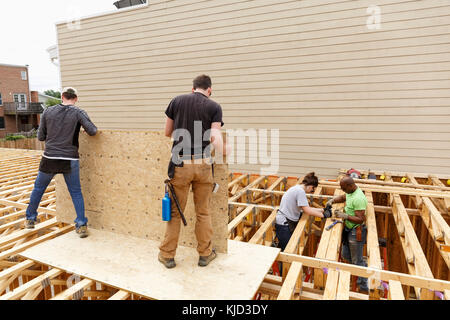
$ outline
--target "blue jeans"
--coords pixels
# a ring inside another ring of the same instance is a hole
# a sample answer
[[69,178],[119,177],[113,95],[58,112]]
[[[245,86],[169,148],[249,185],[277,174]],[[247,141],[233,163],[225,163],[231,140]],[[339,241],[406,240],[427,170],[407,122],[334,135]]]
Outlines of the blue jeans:
[[[63,175],[73,202],[77,216],[74,221],[77,227],[86,225],[88,220],[85,216],[85,212],[84,201],[81,189],[79,170],[79,161],[72,160],[71,163],[71,172]],[[55,175],[56,174],[50,174],[39,171],[30,197],[30,201],[26,211],[26,219],[36,221],[37,219],[37,211],[39,204],[46,189]]]
[[275,224],[275,229],[276,235],[278,239],[278,248],[281,248],[281,251],[284,251],[292,235],[292,234],[289,229],[288,225],[283,225]]
[[[349,231],[344,230],[343,234],[342,245],[342,257],[353,264],[365,267],[367,266],[363,259],[363,249],[367,239],[367,227],[363,224],[362,235],[362,241],[357,241],[356,236],[356,228]],[[368,291],[368,282],[367,278],[358,277],[357,282],[361,290]]]

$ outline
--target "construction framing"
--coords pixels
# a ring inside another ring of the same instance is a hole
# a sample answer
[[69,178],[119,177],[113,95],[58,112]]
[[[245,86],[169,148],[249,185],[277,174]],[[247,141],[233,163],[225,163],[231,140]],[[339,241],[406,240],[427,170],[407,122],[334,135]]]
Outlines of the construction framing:
[[[450,230],[449,225],[450,189],[447,185],[448,176],[375,171],[376,180],[361,179],[356,181],[369,200],[367,216],[368,237],[365,251],[368,267],[362,267],[346,263],[340,258],[341,224],[328,231],[325,229],[332,221],[310,218],[305,215],[300,220],[285,250],[279,256],[261,284],[255,299],[351,300],[388,299],[450,299]],[[39,207],[39,222],[33,230],[24,229],[25,211],[38,169],[41,151],[29,151],[0,148],[0,299],[31,299],[136,300],[144,298],[132,292],[74,274],[21,257],[20,253],[28,248],[73,230],[73,225],[56,222],[56,198],[54,181],[46,191]],[[274,223],[277,210],[282,196],[291,186],[301,183],[302,177],[281,177],[231,173],[228,182],[229,204],[229,218],[228,231],[229,239],[267,246],[271,246],[275,240]],[[341,192],[338,181],[346,170],[340,170],[337,180],[322,180],[313,194],[307,195],[311,206],[322,207],[329,198]],[[369,294],[357,292],[356,276],[369,278]],[[282,263],[282,277],[278,271],[278,262]],[[361,171],[366,177],[369,172]]]
[[[325,229],[333,222],[303,215],[298,224],[287,246],[276,260],[283,263],[282,278],[278,272],[276,264],[260,287],[261,298],[268,299],[310,299],[314,300],[331,299],[360,299],[450,299],[449,282],[450,255],[449,251],[450,237],[449,221],[450,187],[446,186],[449,176],[374,171],[375,179],[356,179],[358,186],[364,191],[369,203],[366,214],[368,236],[365,251],[368,267],[361,267],[342,262],[340,255],[342,224],[337,225],[329,231]],[[229,238],[269,246],[275,241],[274,224],[277,210],[283,193],[294,185],[301,183],[304,178],[292,177],[264,176],[251,174],[231,173],[229,180]],[[338,182],[347,170],[340,169],[337,180],[321,181],[313,194],[308,195],[310,206],[323,207],[327,200],[342,193]],[[356,284],[357,275],[369,278],[369,294],[358,292]],[[365,178],[370,174],[366,171],[361,171]]]

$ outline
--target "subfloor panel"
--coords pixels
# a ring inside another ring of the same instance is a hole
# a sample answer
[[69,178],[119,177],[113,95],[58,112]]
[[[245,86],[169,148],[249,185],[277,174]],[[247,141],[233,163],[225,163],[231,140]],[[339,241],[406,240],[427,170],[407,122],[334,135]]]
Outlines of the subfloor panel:
[[33,247],[20,254],[24,257],[118,288],[126,290],[148,298],[163,300],[192,300],[203,299],[207,300],[252,299],[280,251],[280,249],[230,240],[228,240],[228,254],[219,253],[217,258],[206,267],[198,267],[198,252],[192,248],[180,246],[177,251],[176,261],[177,265],[174,269],[167,269],[157,260],[159,242],[97,230],[89,229],[90,236],[81,240],[75,232],[71,232]]

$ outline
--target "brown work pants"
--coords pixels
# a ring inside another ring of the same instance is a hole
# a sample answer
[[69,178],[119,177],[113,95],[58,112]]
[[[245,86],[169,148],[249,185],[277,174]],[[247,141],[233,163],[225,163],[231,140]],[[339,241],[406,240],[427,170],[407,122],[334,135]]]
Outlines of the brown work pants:
[[[204,163],[196,164],[187,164],[185,162],[183,167],[176,167],[174,176],[171,182],[183,213],[185,209],[191,185],[193,191],[196,216],[195,234],[198,242],[197,249],[200,256],[209,256],[212,251],[212,238],[213,232],[211,218],[209,210],[209,204],[213,187],[213,181],[211,164]],[[175,203],[172,199],[171,220],[168,222],[164,239],[160,246],[161,255],[165,258],[174,258],[178,244],[181,222],[181,218]]]

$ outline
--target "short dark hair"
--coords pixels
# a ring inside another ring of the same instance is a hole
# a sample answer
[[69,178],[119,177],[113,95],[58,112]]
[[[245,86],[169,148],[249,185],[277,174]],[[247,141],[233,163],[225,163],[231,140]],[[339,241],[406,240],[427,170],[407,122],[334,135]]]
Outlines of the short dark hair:
[[194,90],[198,88],[204,89],[205,90],[211,87],[212,86],[212,82],[210,77],[206,75],[199,75],[201,76],[197,76],[193,81],[193,86]]
[[76,98],[77,98],[77,93],[75,89],[71,88],[66,88],[62,94],[63,97],[68,100],[72,100]]
[[307,186],[312,186],[317,187],[318,185],[318,177],[314,175],[316,174],[313,172],[309,172],[304,178],[302,182],[302,184],[306,185]]

